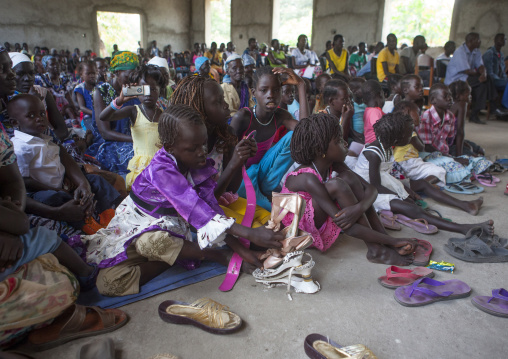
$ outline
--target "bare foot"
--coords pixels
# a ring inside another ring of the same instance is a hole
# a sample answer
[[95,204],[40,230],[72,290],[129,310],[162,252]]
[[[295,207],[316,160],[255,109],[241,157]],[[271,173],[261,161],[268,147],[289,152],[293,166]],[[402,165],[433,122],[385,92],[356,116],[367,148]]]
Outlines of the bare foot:
[[494,225],[493,227],[494,222],[493,220],[489,220],[484,222],[475,224],[465,225],[463,234],[466,235],[471,229],[475,228],[480,227],[483,233],[489,236],[495,235],[494,234]]
[[491,236],[494,235],[494,225],[493,227],[494,221],[492,220],[488,220],[488,221],[475,225],[477,226],[481,226],[482,229],[484,233],[486,233]]
[[472,215],[475,216],[478,214],[483,203],[483,197],[479,197],[478,199],[472,201],[468,201],[467,204],[467,212]]
[[384,264],[400,266],[407,266],[412,263],[414,258],[412,254],[406,255],[401,255],[395,250],[386,246],[381,245],[372,243],[367,243],[368,249],[367,258],[370,262]]

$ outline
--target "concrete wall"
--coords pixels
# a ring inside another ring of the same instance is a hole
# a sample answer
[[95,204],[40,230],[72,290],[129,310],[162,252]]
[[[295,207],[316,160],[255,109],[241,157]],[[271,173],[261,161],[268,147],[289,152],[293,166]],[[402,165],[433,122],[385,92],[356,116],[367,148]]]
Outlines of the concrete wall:
[[45,1],[27,0],[12,2],[5,0],[0,0],[2,4],[0,15],[0,41],[19,42],[27,42],[31,49],[36,45],[73,50],[76,46],[82,50],[91,49],[98,52],[99,48],[99,42],[97,28],[96,11],[110,11],[134,13],[140,13],[142,18],[142,34],[144,47],[147,47],[147,41],[157,40],[159,47],[171,43],[175,49],[187,48],[190,40],[188,31],[191,25],[191,1],[171,0],[152,0],[144,2],[137,0],[89,0],[85,2],[74,0],[49,0]]
[[[208,41],[205,31],[207,21],[206,12],[207,0],[152,0],[148,1],[132,0],[89,0],[85,2],[74,0],[48,0],[44,1],[28,0],[13,2],[0,0],[0,41],[19,42],[27,42],[30,48],[37,44],[42,46],[73,49],[77,47],[83,50],[88,49],[99,50],[96,17],[96,11],[138,12],[142,17],[142,40],[147,48],[147,41],[158,40],[159,48],[171,42],[175,51],[181,51],[192,47],[192,43]],[[327,40],[333,39],[334,34],[339,33],[345,36],[346,46],[363,41],[371,43],[381,40],[385,0],[314,0],[312,44],[317,53],[321,53]],[[491,46],[495,34],[499,32],[508,33],[508,21],[507,0],[455,0],[450,38],[461,44],[469,31],[478,31],[482,38],[482,51]],[[276,0],[231,0],[231,37],[240,53],[247,47],[248,38],[255,37],[260,42],[268,42],[272,39],[273,16],[273,7]]]
[[353,44],[357,44],[362,41],[369,43],[373,43],[379,41],[381,37],[382,27],[382,22],[384,11],[384,0],[370,0],[366,1],[352,0],[314,0],[313,22],[312,39],[313,49],[319,54],[323,52],[325,48],[325,44],[327,40],[333,40],[334,34],[342,34],[345,38],[345,47]]
[[248,39],[254,37],[260,44],[263,42],[270,43],[272,36],[272,20],[273,14],[272,10],[273,0],[231,0],[231,35],[232,41],[236,46],[236,51],[241,54],[248,45]]
[[[482,42],[481,48],[482,52],[493,45],[493,40],[496,33],[504,33],[508,35],[508,0],[490,0],[486,1],[468,0],[455,0],[454,12],[450,35],[450,38],[459,44],[463,43],[467,33],[472,32],[479,32]],[[508,51],[505,47],[504,52]]]

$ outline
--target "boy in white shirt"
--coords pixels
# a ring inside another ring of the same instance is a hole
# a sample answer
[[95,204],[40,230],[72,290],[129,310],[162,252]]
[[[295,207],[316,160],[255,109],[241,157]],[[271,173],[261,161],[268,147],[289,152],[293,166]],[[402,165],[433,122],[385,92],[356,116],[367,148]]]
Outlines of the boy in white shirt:
[[[119,194],[108,182],[98,175],[84,175],[80,169],[63,147],[56,145],[49,136],[42,134],[49,127],[43,103],[35,96],[27,94],[21,94],[14,97],[8,104],[8,114],[13,123],[17,128],[12,139],[14,150],[18,159],[18,165],[29,196],[38,202],[46,204],[50,212],[39,214],[44,217],[54,218],[61,214],[65,214],[70,225],[85,232],[94,232],[106,225],[103,222],[113,217],[112,207],[121,199]],[[103,220],[100,225],[92,216],[98,217],[103,213]],[[94,192],[97,196],[94,201]]]

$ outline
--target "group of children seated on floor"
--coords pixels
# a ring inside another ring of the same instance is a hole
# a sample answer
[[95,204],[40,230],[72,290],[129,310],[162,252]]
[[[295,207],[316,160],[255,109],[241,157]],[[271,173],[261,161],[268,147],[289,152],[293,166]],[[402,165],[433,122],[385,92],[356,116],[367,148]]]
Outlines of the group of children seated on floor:
[[[139,293],[140,287],[180,260],[210,260],[227,265],[232,250],[254,267],[261,267],[261,254],[268,248],[280,248],[282,235],[264,227],[270,217],[272,191],[300,194],[307,202],[299,227],[313,235],[313,246],[324,252],[332,246],[342,231],[367,243],[369,262],[409,266],[419,242],[410,238],[394,238],[387,233],[378,213],[384,211],[407,216],[409,223],[417,218],[444,230],[465,234],[475,226],[481,226],[486,234],[494,235],[493,221],[460,224],[442,219],[417,205],[420,192],[475,216],[481,209],[482,198],[463,202],[438,189],[448,183],[457,183],[487,170],[491,163],[483,158],[482,148],[464,139],[464,118],[471,90],[462,80],[449,86],[434,84],[429,93],[430,109],[422,110],[423,91],[421,78],[412,74],[390,81],[393,93],[388,107],[379,81],[323,75],[315,80],[320,96],[314,107],[309,105],[309,83],[286,67],[260,67],[252,75],[252,88],[246,87],[243,58],[231,55],[226,62],[226,78],[222,86],[208,76],[189,76],[181,80],[167,102],[168,75],[164,66],[139,64],[135,53],[118,51],[110,63],[113,80],[100,82],[96,62],[80,63],[81,83],[74,89],[83,115],[83,132],[67,133],[62,112],[54,109],[55,88],[53,84],[34,85],[34,63],[0,48],[1,134],[0,161],[1,200],[0,235],[16,245],[2,247],[1,266],[0,281],[8,280],[16,268],[50,252],[74,273],[84,288],[96,285],[101,295],[118,296]],[[257,207],[252,228],[240,225],[247,206],[245,176],[249,177],[256,194]],[[52,233],[55,244],[50,248],[38,248],[27,257],[27,248],[46,235],[41,228]],[[136,96],[126,96],[124,91],[133,86],[148,86],[151,92]],[[52,82],[54,59],[43,59]],[[237,238],[247,238],[253,245],[247,249]],[[289,213],[282,223],[289,225],[293,219]],[[225,244],[230,250],[216,249]],[[30,215],[31,230],[25,212]]]

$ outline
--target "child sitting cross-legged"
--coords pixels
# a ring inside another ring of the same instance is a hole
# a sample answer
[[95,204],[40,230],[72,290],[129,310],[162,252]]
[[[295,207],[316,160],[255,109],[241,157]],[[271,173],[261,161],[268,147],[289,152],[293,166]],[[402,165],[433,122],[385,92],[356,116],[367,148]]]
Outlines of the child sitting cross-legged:
[[415,203],[419,196],[412,190],[404,186],[402,182],[396,179],[389,174],[392,164],[390,160],[392,146],[404,146],[410,143],[414,129],[413,119],[409,115],[402,113],[392,113],[384,116],[374,126],[376,140],[366,146],[360,155],[354,171],[377,188],[379,194],[373,205],[377,211],[386,210],[415,219],[423,219],[440,229],[458,233],[466,234],[472,227],[481,226],[484,232],[492,235],[494,231],[492,219],[478,224],[460,224],[448,221],[430,214]]
[[[103,177],[96,175],[84,175],[78,166],[63,148],[54,144],[49,136],[43,134],[48,126],[45,108],[41,101],[35,96],[27,94],[19,94],[8,102],[8,114],[16,128],[12,140],[18,161],[18,166],[23,177],[28,194],[32,199],[47,205],[45,209],[52,208],[50,213],[34,213],[46,218],[67,221],[70,225],[87,233],[94,233],[111,218],[113,206],[122,199],[120,195]],[[96,222],[99,217],[101,224]]]
[[[394,159],[397,165],[400,166],[402,174],[410,180],[410,187],[413,191],[422,192],[437,201],[456,207],[473,215],[477,215],[483,202],[483,198],[471,201],[463,201],[448,195],[432,184],[437,184],[444,187],[446,180],[446,169],[428,162],[424,162],[419,156],[419,151],[424,151],[424,145],[417,133],[413,131],[410,143],[405,146],[395,146],[393,150]],[[402,113],[412,117],[415,129],[420,123],[420,118],[418,115],[418,107],[415,103],[407,101],[401,101],[394,108],[393,113]]]
[[[370,262],[404,266],[412,263],[416,243],[413,239],[395,238],[387,235],[372,205],[376,199],[377,191],[373,186],[351,171],[343,164],[348,150],[337,117],[324,113],[320,113],[301,120],[295,128],[291,144],[291,157],[302,165],[290,172],[282,189],[282,193],[297,193],[306,200],[305,213],[299,222],[299,228],[310,233],[314,239],[313,246],[322,251],[329,249],[336,240],[342,229],[349,235],[364,240],[368,248],[367,257]],[[293,219],[293,213],[288,213],[283,221],[284,226],[290,225]]]
[[450,110],[453,104],[452,95],[447,86],[438,82],[430,88],[429,100],[432,105],[430,109],[424,112],[421,118],[421,122],[418,128],[418,133],[425,146],[425,151],[431,153],[423,159],[427,162],[430,162],[442,167],[446,170],[446,183],[459,183],[464,180],[470,178],[472,174],[479,174],[486,171],[493,163],[482,157],[474,157],[470,156],[454,157],[450,154],[450,147],[454,142],[457,135],[456,121],[454,115]]
[[[217,200],[222,193],[216,192],[217,185],[214,178],[217,172],[213,166],[213,160],[207,159],[208,149],[207,128],[201,115],[189,106],[178,104],[169,107],[159,118],[159,139],[162,146],[150,163],[135,180],[130,194],[117,209],[115,216],[107,227],[90,236],[73,237],[68,240],[71,245],[82,249],[88,263],[97,264],[101,269],[96,283],[100,293],[109,296],[120,296],[138,293],[141,286],[172,266],[177,259],[209,260],[228,265],[228,251],[209,248],[224,242],[247,262],[261,267],[260,254],[246,248],[237,240],[236,236],[244,238],[263,248],[280,248],[283,236],[264,227],[253,229],[235,223],[234,219],[225,216]],[[197,228],[197,243],[191,241],[190,226]],[[223,112],[223,122],[228,117]]]

